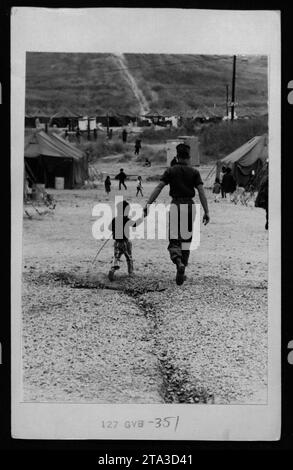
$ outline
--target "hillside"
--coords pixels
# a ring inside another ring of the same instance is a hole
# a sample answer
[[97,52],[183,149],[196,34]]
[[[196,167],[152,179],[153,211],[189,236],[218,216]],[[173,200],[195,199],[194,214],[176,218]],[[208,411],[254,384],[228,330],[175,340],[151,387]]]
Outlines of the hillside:
[[[92,53],[41,53],[31,52],[27,55],[26,70],[26,112],[29,113],[38,108],[50,114],[65,106],[81,114],[104,114],[108,111],[116,111],[123,114],[142,114],[155,110],[173,113],[182,113],[191,112],[204,106],[212,107],[225,114],[226,88],[227,83],[231,93],[232,67],[232,56],[179,55],[173,54],[125,54],[121,55]],[[267,58],[262,56],[238,56],[236,72],[236,98],[238,114],[263,114],[267,112]]]

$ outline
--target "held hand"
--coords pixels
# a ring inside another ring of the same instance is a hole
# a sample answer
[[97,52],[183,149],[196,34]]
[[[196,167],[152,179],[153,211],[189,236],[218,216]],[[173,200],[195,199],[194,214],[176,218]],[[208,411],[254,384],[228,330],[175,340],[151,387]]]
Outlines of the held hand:
[[148,206],[146,205],[143,209],[143,214],[145,218],[148,214]]
[[203,224],[206,225],[209,223],[210,219],[209,214],[205,213],[203,217]]

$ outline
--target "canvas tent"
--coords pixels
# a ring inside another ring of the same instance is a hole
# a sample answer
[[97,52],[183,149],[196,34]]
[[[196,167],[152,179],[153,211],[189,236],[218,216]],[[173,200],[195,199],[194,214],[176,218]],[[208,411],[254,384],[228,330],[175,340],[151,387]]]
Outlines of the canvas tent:
[[50,125],[53,126],[54,124],[58,127],[67,127],[69,124],[69,128],[73,129],[74,126],[77,126],[79,117],[81,117],[80,115],[73,111],[65,107],[65,108],[59,110],[58,112],[51,116],[50,121]]
[[76,147],[55,133],[48,134],[42,130],[33,133],[25,137],[25,147],[24,151],[25,167],[29,174],[33,174],[37,183],[44,183],[46,188],[51,188],[55,187],[55,177],[64,177],[64,188],[71,189],[76,186],[82,185],[88,176],[88,166],[86,156]]
[[266,134],[260,136],[256,136],[224,158],[217,162],[217,175],[222,167],[230,167],[238,186],[245,187],[250,179],[253,170],[256,176],[268,159],[267,140]]
[[26,110],[25,117],[25,127],[34,128],[39,126],[44,125],[49,122],[50,117],[47,112],[44,111],[40,109],[38,109],[28,112]]

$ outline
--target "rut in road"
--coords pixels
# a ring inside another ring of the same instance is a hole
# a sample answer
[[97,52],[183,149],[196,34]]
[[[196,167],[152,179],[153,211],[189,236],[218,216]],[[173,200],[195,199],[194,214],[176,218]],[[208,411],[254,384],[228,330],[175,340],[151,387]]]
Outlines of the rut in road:
[[61,284],[69,285],[75,289],[88,289],[95,290],[99,289],[109,291],[118,292],[128,298],[132,306],[134,301],[136,306],[141,312],[147,323],[148,327],[144,337],[144,341],[151,346],[149,353],[152,358],[153,364],[152,366],[155,380],[157,385],[157,396],[158,402],[171,403],[214,403],[214,396],[205,389],[196,383],[190,382],[190,375],[188,369],[181,367],[174,367],[173,358],[168,355],[161,340],[163,333],[162,326],[158,320],[158,313],[148,294],[164,292],[168,287],[167,283],[155,278],[147,281],[145,278],[131,279],[123,278],[112,283],[95,275],[91,275],[84,273],[75,273],[55,272],[52,276],[55,282],[61,282]]

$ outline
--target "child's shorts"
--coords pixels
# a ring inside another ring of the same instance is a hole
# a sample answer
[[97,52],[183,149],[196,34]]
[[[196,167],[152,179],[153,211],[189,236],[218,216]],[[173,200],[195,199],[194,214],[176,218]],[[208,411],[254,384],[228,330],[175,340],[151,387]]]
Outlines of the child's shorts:
[[131,241],[127,240],[115,240],[114,245],[114,258],[113,267],[119,268],[119,262],[122,255],[126,257],[129,272],[133,270],[132,249],[132,245]]

